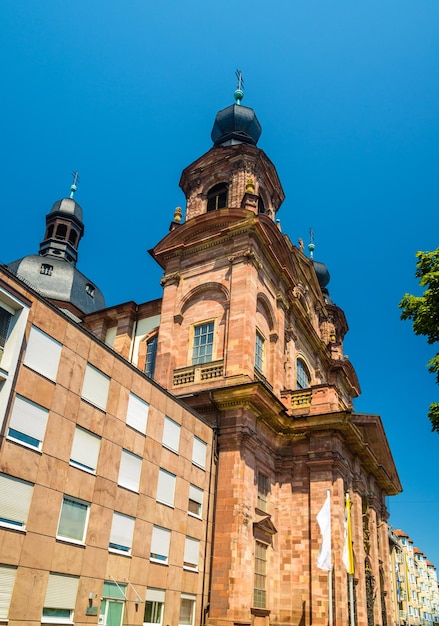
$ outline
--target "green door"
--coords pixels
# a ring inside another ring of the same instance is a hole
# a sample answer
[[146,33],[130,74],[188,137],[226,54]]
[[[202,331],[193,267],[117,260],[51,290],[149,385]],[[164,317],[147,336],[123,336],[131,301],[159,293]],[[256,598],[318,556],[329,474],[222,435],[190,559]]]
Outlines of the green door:
[[107,611],[108,609],[107,615],[106,626],[122,626],[123,609],[124,605],[123,602],[116,601],[112,600],[107,600],[108,604]]

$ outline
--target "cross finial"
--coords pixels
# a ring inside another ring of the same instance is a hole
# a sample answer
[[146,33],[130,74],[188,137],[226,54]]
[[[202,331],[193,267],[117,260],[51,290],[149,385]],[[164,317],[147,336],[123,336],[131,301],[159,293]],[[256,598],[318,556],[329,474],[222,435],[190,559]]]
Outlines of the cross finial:
[[235,100],[238,105],[241,104],[241,101],[244,96],[244,83],[241,70],[236,69],[235,74],[237,78],[238,84],[237,82],[237,87],[234,94]]
[[70,198],[73,199],[75,193],[77,188],[77,183],[79,183],[79,174],[77,170],[75,170],[72,174],[73,178],[73,182],[70,188],[71,192],[70,194]]

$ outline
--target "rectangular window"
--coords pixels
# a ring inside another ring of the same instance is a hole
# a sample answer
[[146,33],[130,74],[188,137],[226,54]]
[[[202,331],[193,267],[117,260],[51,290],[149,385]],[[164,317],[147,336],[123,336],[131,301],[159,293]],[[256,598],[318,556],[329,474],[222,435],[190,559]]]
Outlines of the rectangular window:
[[149,404],[130,391],[126,420],[127,425],[144,434],[146,434],[146,430],[149,408]]
[[101,438],[94,434],[77,426],[75,430],[71,453],[70,464],[91,473],[96,473],[97,463],[99,454]]
[[4,565],[0,565],[0,621],[7,621],[8,619],[9,608],[15,581],[16,572],[16,568]]
[[82,398],[86,400],[95,406],[103,410],[106,409],[107,400],[110,382],[110,378],[102,372],[88,363],[87,364],[81,394]]
[[123,487],[132,491],[137,492],[139,491],[142,461],[141,457],[139,457],[123,449],[121,455],[121,461],[119,471],[118,484]]
[[265,341],[262,335],[257,331],[256,332],[255,356],[255,367],[259,372],[263,373],[264,353],[264,349]]
[[29,509],[33,491],[33,484],[26,482],[14,477],[4,474],[0,474],[0,525],[10,527],[17,529],[24,529],[26,524]]
[[197,487],[191,484],[189,488],[189,492],[188,513],[191,515],[202,518],[203,491]]
[[8,432],[8,438],[15,440],[28,446],[39,450],[41,449],[46,427],[48,415],[48,410],[23,397],[17,395],[14,401]]
[[158,336],[156,335],[147,342],[146,362],[145,369],[145,374],[150,377],[153,377],[155,369],[155,365],[157,352],[158,342]]
[[180,612],[179,619],[179,626],[194,626],[195,616],[195,611],[196,597],[193,595],[182,593],[181,596]]
[[257,508],[263,511],[267,511],[267,497],[270,489],[269,478],[265,475],[261,473],[258,473],[258,489]]
[[205,470],[206,460],[206,456],[207,444],[198,438],[194,436],[192,458],[192,462],[199,467]]
[[163,446],[177,453],[179,449],[180,434],[181,426],[166,416],[164,422],[164,426],[162,442]]
[[89,509],[89,503],[84,502],[64,495],[57,532],[57,538],[65,539],[82,544],[85,540]]
[[199,555],[200,541],[196,539],[189,537],[185,537],[184,560],[184,568],[189,569],[194,571],[198,571]]
[[110,536],[109,548],[127,554],[131,553],[135,519],[134,518],[120,513],[114,512]]
[[166,564],[168,563],[171,532],[170,530],[162,528],[154,525],[152,534],[151,543],[150,557],[151,561]]
[[152,624],[161,626],[163,621],[163,614],[165,598],[165,590],[152,588],[147,588],[146,595],[146,599],[143,624],[146,626],[152,625]]
[[50,573],[46,593],[42,617],[42,622],[63,623],[73,623],[73,612],[75,607],[79,578],[65,575]]
[[212,361],[213,349],[214,326],[214,322],[210,322],[201,324],[194,327],[193,349],[192,356],[192,363],[193,365],[206,363]]
[[257,541],[255,543],[255,557],[254,590],[254,608],[266,608],[266,582],[267,560],[267,545]]
[[157,501],[172,507],[174,506],[175,487],[176,481],[176,477],[174,474],[170,473],[163,469],[159,469],[158,483],[157,490],[157,495],[156,497]]
[[59,364],[62,348],[61,344],[39,329],[32,325],[30,332],[25,354],[24,359],[24,364],[35,371],[41,374],[50,380],[55,381]]

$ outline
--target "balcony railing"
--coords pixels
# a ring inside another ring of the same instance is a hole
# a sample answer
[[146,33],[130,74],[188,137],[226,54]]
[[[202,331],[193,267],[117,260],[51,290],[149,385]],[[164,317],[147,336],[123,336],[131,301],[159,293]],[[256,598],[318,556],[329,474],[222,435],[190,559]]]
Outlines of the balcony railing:
[[174,370],[173,385],[178,386],[202,383],[213,379],[223,377],[224,371],[224,364],[223,360],[200,364]]
[[311,415],[323,412],[332,412],[340,410],[346,410],[348,406],[343,399],[335,386],[331,384],[319,384],[306,389],[290,390],[285,390],[281,392],[282,399],[288,408],[289,413],[293,416],[300,416]]

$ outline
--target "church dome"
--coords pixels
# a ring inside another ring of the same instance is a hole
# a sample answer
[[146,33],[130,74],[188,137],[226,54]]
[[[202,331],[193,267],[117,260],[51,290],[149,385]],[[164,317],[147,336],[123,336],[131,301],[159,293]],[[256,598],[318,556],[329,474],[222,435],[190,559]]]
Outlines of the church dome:
[[224,145],[230,145],[238,143],[244,143],[256,146],[258,140],[261,134],[262,129],[260,124],[253,109],[237,104],[233,104],[217,113],[211,135],[212,140],[215,146]]
[[76,218],[78,221],[82,222],[83,218],[83,214],[81,206],[72,198],[63,198],[54,203],[49,213],[49,214],[60,213],[70,217]]
[[317,277],[319,284],[322,289],[326,287],[330,280],[330,275],[326,265],[320,262],[313,260],[313,264]]

